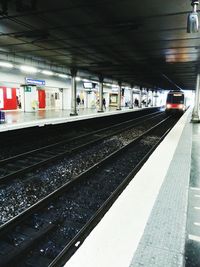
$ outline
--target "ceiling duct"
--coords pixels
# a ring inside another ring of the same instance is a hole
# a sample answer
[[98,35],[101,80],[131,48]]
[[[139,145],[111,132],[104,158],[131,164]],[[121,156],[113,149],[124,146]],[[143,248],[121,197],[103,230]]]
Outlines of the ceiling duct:
[[37,9],[37,2],[39,1],[35,0],[28,0],[30,1],[24,0],[15,0],[16,6],[16,11],[19,12],[33,11]]
[[30,38],[34,39],[33,42],[40,40],[44,40],[48,39],[48,38],[50,35],[48,31],[46,30],[36,30],[32,31],[27,31],[18,33],[13,36],[13,37],[18,38],[25,38],[32,39]]
[[8,13],[8,2],[11,0],[0,0],[1,9],[0,12],[1,15],[7,15]]

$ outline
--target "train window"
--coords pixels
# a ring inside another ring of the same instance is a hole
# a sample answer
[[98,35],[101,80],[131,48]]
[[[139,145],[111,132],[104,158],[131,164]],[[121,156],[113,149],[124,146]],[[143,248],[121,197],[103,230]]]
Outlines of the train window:
[[183,104],[184,102],[184,95],[182,94],[168,94],[167,98],[167,102],[170,103],[174,104],[177,103]]

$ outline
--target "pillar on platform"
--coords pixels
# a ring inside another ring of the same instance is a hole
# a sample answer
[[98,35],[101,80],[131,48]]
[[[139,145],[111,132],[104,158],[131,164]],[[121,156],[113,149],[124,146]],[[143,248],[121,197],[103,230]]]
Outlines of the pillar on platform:
[[140,86],[140,90],[139,99],[139,108],[142,108],[142,90],[143,90],[142,86]]
[[99,108],[98,112],[104,112],[103,109],[103,76],[99,76]]
[[130,94],[130,104],[129,108],[132,109],[133,109],[133,85],[131,85]]
[[122,89],[121,91],[121,85],[122,85],[120,81],[118,84],[119,88],[118,86],[118,103],[117,110],[121,110],[121,93]]
[[77,110],[76,94],[76,78],[77,70],[75,69],[71,69],[71,111],[70,116],[76,116],[78,115]]
[[192,122],[200,122],[199,110],[200,100],[200,75],[199,73],[197,74],[196,83],[195,99],[195,103],[192,115]]

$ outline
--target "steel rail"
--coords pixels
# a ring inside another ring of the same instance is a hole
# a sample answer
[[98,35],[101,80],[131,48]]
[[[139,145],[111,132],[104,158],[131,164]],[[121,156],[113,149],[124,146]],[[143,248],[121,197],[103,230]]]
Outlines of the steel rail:
[[[0,227],[0,236],[4,235],[6,232],[19,223],[24,221],[27,217],[36,211],[42,208],[50,201],[50,202],[54,199],[59,196],[80,181],[96,171],[97,169],[101,167],[105,164],[112,160],[119,155],[124,152],[127,148],[141,140],[144,136],[149,134],[168,121],[169,117],[168,117],[155,125],[133,140],[128,144],[114,152],[84,172],[62,186],[43,199],[38,202],[28,209],[12,219]],[[71,255],[75,248],[77,249],[82,242],[85,238],[86,234],[89,230],[93,229],[100,219],[100,218],[110,206],[110,204],[114,198],[116,199],[119,193],[122,188],[126,183],[128,178],[126,178],[124,182],[121,183],[120,188],[116,189],[113,193],[97,212],[81,230],[77,236],[73,238],[70,242],[59,255],[55,259],[49,266],[61,266],[57,263],[64,260],[62,258],[66,259],[66,254]],[[140,162],[134,169],[128,177],[129,177],[140,167],[142,163]],[[150,152],[142,159],[143,164],[145,161],[143,160],[149,158]],[[154,149],[158,145],[161,140],[154,145]],[[164,133],[166,134],[162,136],[164,136],[168,133]],[[150,150],[153,151],[153,148]]]
[[134,139],[128,144],[127,143],[124,147],[120,148],[109,155],[103,159],[99,162],[95,164],[91,167],[86,170],[82,173],[75,177],[71,180],[67,182],[48,195],[41,199],[30,207],[0,226],[0,236],[10,229],[10,227],[12,227],[22,220],[23,220],[28,216],[34,212],[39,208],[44,205],[49,201],[50,201],[55,198],[61,194],[65,191],[69,189],[72,185],[76,184],[79,180],[84,178],[88,175],[95,171],[108,161],[116,157],[126,149],[130,146],[137,142],[156,128],[160,126],[163,122],[167,121],[170,117],[171,116],[168,117],[146,131],[139,136]]
[[[157,111],[156,113],[150,114],[131,120],[109,127],[104,128],[99,130],[76,137],[72,138],[67,141],[63,141],[37,149],[0,161],[0,165],[1,169],[8,164],[9,164],[14,160],[18,160],[24,157],[31,156],[37,157],[34,153],[40,152],[39,153],[47,151],[46,153],[49,153],[45,159],[40,160],[42,155],[39,155],[38,158],[38,162],[30,164],[29,166],[18,169],[20,167],[15,164],[17,170],[12,172],[7,172],[9,173],[0,177],[0,184],[1,184],[10,180],[17,177],[17,176],[38,168],[38,167],[46,165],[53,161],[57,160],[67,155],[71,154],[88,147],[88,146],[93,145],[110,137],[125,131],[146,121],[156,117],[157,116],[161,116],[164,114]],[[81,140],[82,144],[78,146],[74,145],[74,148],[64,149],[61,146],[69,144]],[[60,151],[56,153],[55,149],[49,152],[48,149],[57,147],[60,146]],[[110,133],[106,134],[105,131],[109,131],[113,130],[118,127],[122,128]],[[87,142],[82,142],[82,139],[87,138],[91,139]],[[123,129],[122,125],[129,125],[124,128]],[[139,120],[146,118],[142,121],[136,122]],[[131,126],[130,123],[134,123]],[[94,140],[91,140],[93,136]],[[36,159],[34,157],[33,161]],[[28,160],[31,161],[31,158]],[[7,169],[9,169],[9,165]],[[53,157],[52,155],[53,152]]]
[[[151,155],[158,146],[163,140],[169,132],[173,126],[166,131],[149,151],[134,168],[131,172],[116,189],[92,217],[77,234],[65,247],[59,254],[48,266],[49,267],[62,267],[78,249],[83,243],[86,238],[99,222],[110,208],[119,196],[131,181],[134,177]],[[153,130],[155,129],[150,129]]]

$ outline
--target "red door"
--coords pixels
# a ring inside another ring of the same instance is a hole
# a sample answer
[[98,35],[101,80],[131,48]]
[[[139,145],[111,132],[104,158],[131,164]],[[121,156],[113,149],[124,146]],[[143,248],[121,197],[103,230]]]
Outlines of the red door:
[[[10,88],[4,87],[0,87],[1,91],[1,105],[0,109],[8,110],[12,110],[17,109],[17,103],[16,88]],[[2,97],[3,95],[3,99],[2,101]]]
[[39,107],[40,108],[45,108],[46,106],[46,99],[45,90],[43,90],[39,89],[38,92]]

